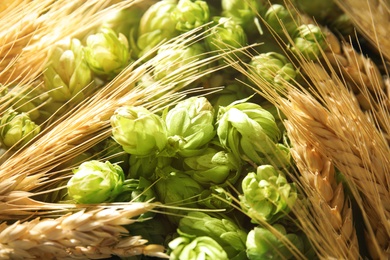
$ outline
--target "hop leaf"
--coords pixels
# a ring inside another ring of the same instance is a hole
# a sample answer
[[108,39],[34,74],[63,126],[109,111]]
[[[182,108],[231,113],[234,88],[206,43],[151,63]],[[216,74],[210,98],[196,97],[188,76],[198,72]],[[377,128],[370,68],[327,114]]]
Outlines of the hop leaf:
[[164,123],[160,117],[154,114],[145,108],[140,106],[129,106],[125,107],[119,107],[111,118],[111,122],[113,138],[121,145],[126,152],[138,156],[148,156],[153,155],[164,149],[167,143],[166,128]]
[[250,172],[242,181],[242,187],[243,193],[240,197],[241,206],[254,223],[261,223],[264,221],[272,223],[288,214],[297,199],[297,191],[294,183],[288,183],[287,180],[282,172],[277,170],[271,165],[258,166],[256,173]]
[[120,166],[112,164],[108,161],[104,163],[96,160],[91,160],[81,164],[77,169],[73,170],[74,174],[68,182],[67,185],[69,197],[77,203],[95,203],[110,202],[114,200],[115,198],[123,189],[124,175],[123,171]]

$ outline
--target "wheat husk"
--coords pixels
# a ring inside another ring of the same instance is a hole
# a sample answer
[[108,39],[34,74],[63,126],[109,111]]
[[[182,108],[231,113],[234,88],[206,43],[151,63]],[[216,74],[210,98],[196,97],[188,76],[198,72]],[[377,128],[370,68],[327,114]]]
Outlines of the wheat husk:
[[147,244],[148,241],[139,236],[132,236],[123,225],[129,225],[137,221],[133,218],[154,208],[154,204],[142,203],[130,203],[122,206],[98,206],[86,208],[81,208],[75,213],[70,212],[62,216],[54,218],[35,218],[29,221],[17,221],[11,224],[7,224],[4,222],[0,224],[0,259],[97,259],[108,258],[114,255],[125,257],[135,256],[143,254],[145,255],[163,258],[169,258],[164,252],[164,247],[160,245]]

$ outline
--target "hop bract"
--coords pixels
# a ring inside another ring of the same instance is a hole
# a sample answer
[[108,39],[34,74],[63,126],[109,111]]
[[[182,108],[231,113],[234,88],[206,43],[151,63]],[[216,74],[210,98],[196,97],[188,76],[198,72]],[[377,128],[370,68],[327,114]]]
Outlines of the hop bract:
[[54,49],[47,64],[46,68],[43,73],[45,86],[49,90],[49,94],[54,100],[64,102],[68,101],[72,99],[74,102],[78,102],[84,98],[84,93],[88,90],[87,86],[92,83],[92,73],[86,61],[83,47],[78,39],[71,39],[69,38],[57,43]]
[[200,259],[205,260],[225,260],[229,259],[226,253],[222,247],[216,241],[209,237],[206,236],[196,237],[197,238],[192,239],[188,237],[178,237],[171,241],[168,245],[171,251],[170,254],[170,259],[175,260]]
[[179,155],[187,157],[197,155],[206,144],[213,139],[216,133],[214,126],[214,108],[205,97],[191,97],[180,102],[165,114],[164,118],[166,123],[168,136],[171,142],[177,143],[172,146],[177,147]]
[[127,39],[124,35],[120,33],[118,34],[113,30],[104,26],[100,31],[95,34],[89,35],[86,41],[85,54],[87,62],[89,66],[93,72],[100,76],[106,77],[110,79],[114,77],[128,65],[130,56],[129,48]]
[[[246,244],[247,257],[251,260],[268,259],[295,259],[290,247],[287,243],[289,242],[299,250],[302,251],[304,247],[303,241],[300,237],[295,234],[291,233],[287,234],[286,230],[281,224],[275,224],[271,227],[276,231],[272,232],[270,229],[261,227],[256,227],[249,232],[247,237]],[[284,237],[287,241],[283,242],[280,236]]]
[[181,236],[196,237],[201,237],[206,236],[211,238],[217,242],[224,249],[228,256],[228,259],[246,259],[245,252],[245,243],[247,235],[245,231],[241,230],[236,224],[227,218],[216,218],[202,212],[190,212],[179,221],[178,232]]
[[226,107],[220,107],[218,117],[217,135],[222,146],[232,152],[235,157],[245,161],[252,162],[258,164],[273,164],[278,167],[289,165],[290,155],[288,149],[277,143],[281,136],[281,133],[271,113],[264,109],[259,105],[242,100],[233,103]]
[[258,76],[262,79],[272,84],[277,89],[283,89],[283,82],[290,82],[294,80],[297,74],[296,70],[286,57],[281,54],[274,52],[269,52],[267,53],[262,53],[253,57],[249,63],[249,68],[251,72]]
[[188,0],[179,0],[178,4],[172,13],[173,18],[176,22],[176,28],[178,31],[185,32],[201,26],[209,21],[210,17],[210,13],[209,8],[207,2],[199,0],[194,1]]
[[32,121],[27,113],[18,113],[12,109],[7,110],[1,118],[0,123],[0,135],[1,141],[6,148],[11,148],[16,150],[24,145],[34,137],[39,134],[40,130],[40,126],[37,125]]
[[166,128],[164,123],[160,117],[154,114],[144,107],[138,106],[128,106],[124,107],[119,107],[111,118],[112,133],[113,137],[123,148],[127,153],[139,156],[149,156],[157,153],[165,148],[167,141]]
[[272,223],[289,213],[297,198],[297,191],[294,183],[288,183],[287,180],[282,172],[277,170],[272,165],[263,165],[258,167],[256,173],[251,172],[243,179],[242,184],[243,195],[240,196],[240,200],[242,208],[255,224],[264,221]]
[[112,202],[115,198],[123,190],[124,174],[122,169],[120,166],[112,164],[108,161],[104,163],[96,160],[91,160],[81,164],[77,169],[73,170],[74,174],[68,182],[67,185],[69,197],[77,203],[86,204],[108,202]]
[[296,23],[297,17],[293,11],[294,10],[289,10],[282,5],[277,4],[273,4],[266,12],[264,16],[264,18],[268,25],[278,34],[282,36],[285,34],[285,30],[288,34],[292,35],[295,31],[297,27]]

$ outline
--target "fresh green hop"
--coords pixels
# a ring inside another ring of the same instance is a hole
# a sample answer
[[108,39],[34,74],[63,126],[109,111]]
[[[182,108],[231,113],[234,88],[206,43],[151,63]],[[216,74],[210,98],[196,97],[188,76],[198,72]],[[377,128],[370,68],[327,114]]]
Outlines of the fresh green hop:
[[109,28],[103,27],[96,33],[88,36],[86,41],[85,54],[86,60],[89,66],[93,72],[100,76],[109,78],[110,79],[114,77],[126,67],[129,63],[130,56],[128,40],[124,35],[120,33],[118,34],[113,30]]
[[257,104],[248,102],[244,100],[239,100],[226,107],[220,107],[217,120],[217,135],[222,146],[229,151],[236,157],[244,161],[252,162],[258,164],[272,164],[278,167],[287,166],[290,162],[290,154],[288,149],[281,144],[276,143],[281,137],[281,133],[272,114]]
[[172,13],[175,9],[177,5],[177,0],[162,0],[157,2],[148,8],[144,13],[141,18],[137,33],[134,32],[131,40],[129,41],[132,43],[130,47],[133,52],[135,52],[136,57],[140,58],[158,45],[178,35],[179,33],[176,29],[176,21],[172,18]]
[[92,160],[82,163],[79,167],[73,171],[74,175],[70,179],[67,184],[68,192],[69,197],[77,203],[86,204],[109,202],[113,202],[116,196],[122,192],[124,179],[124,174],[122,169],[119,165],[111,164],[108,160],[104,163],[96,160]]
[[43,74],[45,86],[49,91],[49,95],[56,101],[65,102],[72,100],[77,103],[84,98],[85,94],[89,90],[88,87],[91,87],[92,77],[92,72],[86,61],[87,58],[84,52],[84,48],[79,40],[75,38],[72,39],[68,38],[57,43],[50,57]]
[[247,237],[247,233],[241,229],[232,221],[227,218],[219,218],[213,217],[203,212],[190,212],[179,221],[178,232],[181,236],[194,237],[209,237],[217,242],[225,251],[228,256],[228,259],[246,259],[245,253],[246,247],[245,245]]
[[225,260],[229,259],[226,253],[222,247],[213,239],[207,236],[195,237],[197,238],[192,239],[188,237],[178,237],[171,241],[168,245],[171,251],[170,254],[170,259],[175,260],[187,260],[191,259],[214,260]]
[[214,17],[214,25],[211,29],[208,36],[205,39],[205,43],[209,50],[214,51],[219,51],[223,50],[225,51],[229,50],[233,50],[237,48],[240,48],[247,45],[247,36],[241,25],[234,20],[230,19],[226,17]]
[[242,181],[242,187],[243,193],[239,198],[243,209],[252,220],[255,223],[261,223],[264,221],[272,223],[288,214],[297,199],[297,191],[294,183],[289,183],[283,173],[270,165],[257,166],[257,172],[249,172]]
[[112,133],[113,137],[123,148],[127,153],[139,156],[147,156],[154,155],[163,150],[167,143],[166,127],[162,119],[158,115],[154,114],[147,109],[141,106],[124,106],[126,107],[121,107],[116,110],[110,120],[112,128]]
[[231,18],[241,26],[242,26],[247,34],[254,34],[258,33],[256,26],[255,19],[257,19],[257,15],[258,13],[262,14],[264,11],[264,5],[261,1],[257,0],[241,1],[243,0],[221,0],[222,10],[222,16]]
[[293,11],[294,10],[289,10],[282,5],[277,4],[273,4],[267,11],[264,16],[265,21],[277,34],[282,36],[285,35],[285,30],[290,36],[294,33],[297,28],[296,20],[298,19],[296,13],[292,13]]
[[267,53],[263,53],[253,56],[249,64],[249,68],[251,73],[255,75],[260,77],[260,79],[270,83],[278,90],[283,88],[283,82],[290,82],[294,80],[297,76],[297,72],[293,65],[289,61],[284,55],[274,52],[269,52]]
[[325,49],[326,45],[325,39],[320,27],[313,24],[305,24],[298,27],[296,31],[293,35],[293,39],[294,43],[290,47],[291,51],[297,55],[301,54],[307,59],[314,60],[318,58],[321,54],[321,50]]
[[[154,65],[153,78],[157,81],[173,75],[177,77],[177,73],[183,74],[185,68],[189,69],[191,64],[206,57],[205,50],[204,46],[200,43],[195,43],[188,46],[184,46],[181,44],[172,43],[159,47],[156,58],[158,61],[158,63]],[[199,70],[206,69],[207,66],[201,66]]]
[[[294,253],[290,251],[290,246],[285,243],[289,242],[296,247],[299,251],[303,250],[304,246],[303,242],[301,238],[295,234],[289,233],[288,235],[286,229],[282,225],[278,224],[274,224],[271,229],[260,227],[256,227],[249,232],[247,238],[246,242],[246,246],[247,256],[249,260],[272,259],[294,259]],[[280,237],[289,241],[284,242]],[[272,232],[271,230],[275,230]]]
[[183,159],[185,173],[191,176],[195,180],[204,186],[217,185],[221,185],[234,184],[238,178],[240,174],[240,162],[236,159],[234,155],[228,152],[221,150],[219,150],[209,147],[202,154],[189,157]]
[[191,1],[193,0],[179,0],[176,7],[172,13],[173,18],[176,22],[176,29],[181,32],[185,32],[201,26],[209,22],[210,18],[210,13],[209,8],[207,2],[199,0]]
[[1,141],[6,148],[11,148],[15,150],[19,149],[26,144],[37,135],[39,134],[40,130],[40,126],[35,124],[36,123],[32,121],[27,113],[18,113],[12,109],[7,110],[1,118],[0,123],[0,137]]
[[205,97],[190,97],[176,104],[176,106],[166,112],[163,117],[166,123],[169,142],[174,143],[170,145],[176,148],[178,154],[185,157],[197,155],[215,136],[216,132],[214,126],[214,108]]

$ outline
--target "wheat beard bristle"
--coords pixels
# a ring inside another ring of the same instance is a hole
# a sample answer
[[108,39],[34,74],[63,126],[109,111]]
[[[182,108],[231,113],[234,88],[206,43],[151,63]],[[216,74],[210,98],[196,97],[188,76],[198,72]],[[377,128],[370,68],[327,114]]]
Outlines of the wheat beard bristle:
[[151,244],[147,246],[148,241],[139,236],[131,236],[126,228],[121,225],[128,225],[137,221],[131,218],[133,218],[152,209],[154,205],[145,203],[131,203],[124,206],[98,207],[87,209],[83,209],[75,213],[69,213],[63,216],[56,218],[48,218],[44,219],[36,218],[27,222],[22,222],[18,221],[10,225],[3,223],[0,226],[0,259],[98,259],[111,257],[113,255],[124,257],[139,255],[143,254],[156,257],[167,258],[163,246]]
[[[301,175],[303,189],[307,192],[309,199],[312,203],[312,208],[313,212],[312,217],[320,234],[310,234],[310,231],[306,232],[310,239],[316,240],[317,250],[324,258],[351,259],[359,259],[359,247],[356,232],[353,226],[353,220],[352,211],[349,201],[344,195],[344,188],[342,183],[337,183],[333,164],[330,159],[322,155],[311,145],[306,141],[304,136],[299,134],[292,124],[286,121],[285,124],[288,135],[292,145],[291,153]],[[301,221],[307,221],[306,216]]]

